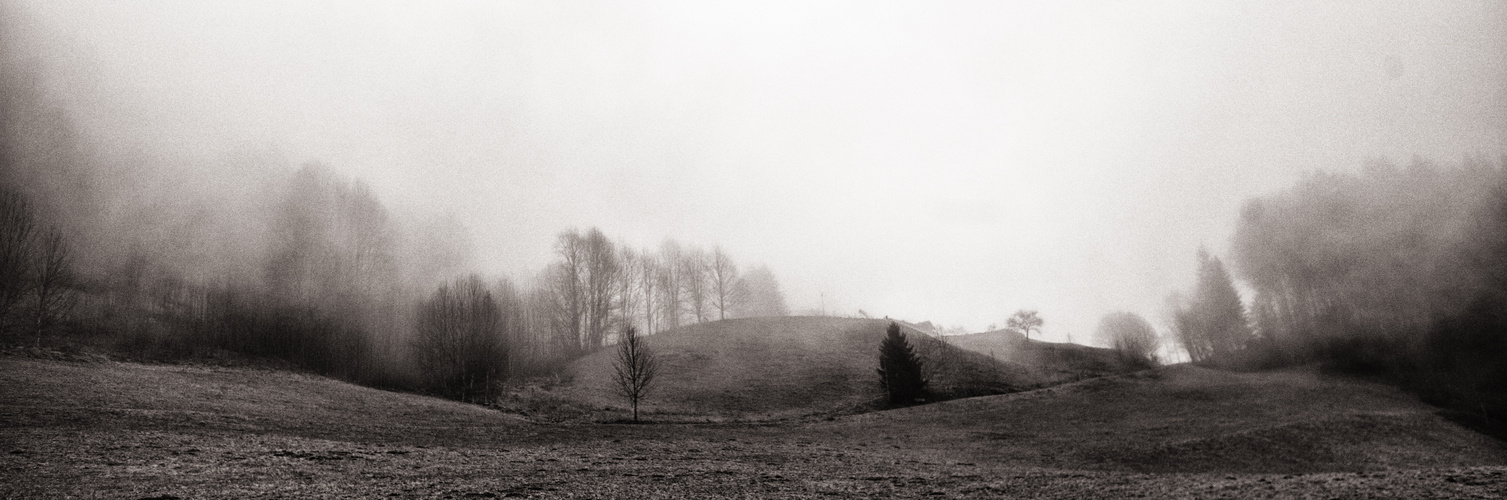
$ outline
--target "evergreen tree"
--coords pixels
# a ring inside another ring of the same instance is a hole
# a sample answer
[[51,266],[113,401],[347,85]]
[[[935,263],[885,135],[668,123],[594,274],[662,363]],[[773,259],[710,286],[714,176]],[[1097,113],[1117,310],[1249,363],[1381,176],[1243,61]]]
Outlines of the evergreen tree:
[[922,375],[922,364],[896,322],[891,322],[887,331],[887,335],[880,347],[880,366],[878,370],[881,386],[887,391],[891,404],[909,404],[925,397],[927,382]]
[[1199,264],[1198,279],[1191,301],[1185,305],[1178,305],[1174,312],[1177,337],[1194,362],[1225,356],[1242,349],[1253,335],[1246,319],[1244,306],[1228,272],[1220,260],[1201,248],[1199,252]]

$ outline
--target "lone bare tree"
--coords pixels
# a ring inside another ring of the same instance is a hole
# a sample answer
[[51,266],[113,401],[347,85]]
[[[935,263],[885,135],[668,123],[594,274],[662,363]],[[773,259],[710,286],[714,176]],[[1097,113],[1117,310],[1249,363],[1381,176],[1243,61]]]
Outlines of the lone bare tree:
[[1014,313],[1007,321],[1007,328],[1011,330],[1021,332],[1028,339],[1032,330],[1039,332],[1044,322],[1039,316],[1037,310],[1028,310],[1022,309]]
[[638,422],[638,408],[640,400],[644,398],[651,387],[658,370],[658,363],[652,351],[646,344],[635,327],[626,327],[619,341],[618,355],[614,363],[615,379],[619,393],[628,399],[632,407],[633,421]]

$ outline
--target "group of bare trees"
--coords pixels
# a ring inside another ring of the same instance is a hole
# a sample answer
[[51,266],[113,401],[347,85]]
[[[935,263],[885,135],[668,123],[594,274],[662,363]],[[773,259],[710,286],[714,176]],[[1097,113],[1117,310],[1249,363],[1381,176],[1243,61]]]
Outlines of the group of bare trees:
[[419,306],[416,323],[415,354],[427,383],[447,396],[464,401],[482,400],[491,395],[508,376],[511,345],[524,329],[522,302],[508,282],[500,282],[494,290],[475,274],[443,285]]
[[556,261],[541,274],[531,291],[531,322],[539,342],[570,353],[595,349],[614,342],[615,333],[628,326],[648,335],[692,323],[739,317],[784,315],[788,313],[777,283],[767,268],[755,267],[745,273],[720,246],[708,251],[666,240],[657,251],[635,250],[615,243],[594,227],[586,231],[569,230],[558,235],[555,246]]
[[[555,260],[521,291],[505,278],[491,285],[475,276],[441,286],[419,304],[413,346],[426,381],[436,389],[462,399],[474,399],[491,390],[503,377],[550,372],[583,354],[605,346],[625,342],[628,330],[642,336],[692,323],[735,317],[785,315],[785,306],[776,281],[766,268],[756,267],[744,274],[726,253],[717,247],[709,252],[666,241],[657,252],[633,250],[610,240],[597,228],[584,231],[570,230],[558,234],[554,246]],[[491,356],[491,363],[470,356]]]
[[0,188],[0,332],[8,335],[29,334],[38,339],[58,326],[71,312],[77,300],[77,287],[69,248],[62,234],[56,228],[40,227],[27,201],[22,195]]

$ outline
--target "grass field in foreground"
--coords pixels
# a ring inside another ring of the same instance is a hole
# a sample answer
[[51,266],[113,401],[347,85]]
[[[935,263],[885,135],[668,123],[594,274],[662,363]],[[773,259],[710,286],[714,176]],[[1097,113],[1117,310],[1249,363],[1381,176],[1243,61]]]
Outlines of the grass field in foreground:
[[1031,391],[857,415],[762,422],[619,424],[576,421],[553,423],[420,396],[383,392],[316,377],[263,370],[45,361],[0,357],[0,494],[7,497],[196,498],[299,497],[722,497],[970,497],[1013,496],[1056,498],[1198,497],[1292,497],[1489,498],[1507,495],[1507,452],[1500,443],[1452,424],[1409,396],[1388,387],[1303,370],[1241,375],[1181,366]]

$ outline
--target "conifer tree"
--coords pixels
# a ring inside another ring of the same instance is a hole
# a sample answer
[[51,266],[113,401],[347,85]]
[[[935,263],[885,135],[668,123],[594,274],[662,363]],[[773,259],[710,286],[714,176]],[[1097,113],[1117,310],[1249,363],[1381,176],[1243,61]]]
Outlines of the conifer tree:
[[922,364],[896,322],[891,322],[887,331],[887,335],[880,347],[880,366],[878,370],[881,386],[887,391],[891,404],[909,404],[925,397],[927,381],[922,374]]

